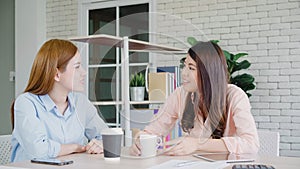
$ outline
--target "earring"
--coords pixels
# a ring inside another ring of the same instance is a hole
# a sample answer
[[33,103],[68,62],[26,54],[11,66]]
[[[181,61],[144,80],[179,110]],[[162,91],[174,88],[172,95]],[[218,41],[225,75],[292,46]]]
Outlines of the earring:
[[192,104],[194,104],[194,92],[192,92],[191,95]]

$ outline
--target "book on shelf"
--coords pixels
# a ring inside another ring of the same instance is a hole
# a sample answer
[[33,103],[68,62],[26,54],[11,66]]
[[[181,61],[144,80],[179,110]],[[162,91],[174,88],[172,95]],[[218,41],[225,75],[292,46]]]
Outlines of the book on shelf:
[[173,78],[172,74],[168,72],[161,72],[157,73],[149,73],[149,92],[148,90],[149,101],[165,101],[168,96],[174,91],[174,87]]
[[180,121],[178,119],[175,123],[175,124],[172,130],[165,136],[164,141],[165,142],[175,139],[182,136],[182,130],[180,125]]
[[174,84],[174,88],[179,87],[180,85],[181,79],[180,70],[179,66],[161,66],[157,67],[157,72],[167,72],[172,73],[174,77],[173,78]]
[[180,86],[180,70],[179,66],[160,66],[156,68],[156,73],[149,73],[149,100],[152,101],[165,101],[165,100],[176,88]]

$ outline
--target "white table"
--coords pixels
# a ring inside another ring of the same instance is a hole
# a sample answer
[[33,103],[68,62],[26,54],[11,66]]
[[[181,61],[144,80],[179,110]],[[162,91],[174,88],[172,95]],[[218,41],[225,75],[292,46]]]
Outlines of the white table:
[[[58,159],[70,159],[74,161],[74,163],[69,165],[61,166],[56,166],[40,164],[34,164],[29,161],[8,164],[7,166],[20,167],[24,168],[37,169],[59,169],[57,168],[64,169],[128,169],[137,168],[139,169],[146,168],[163,163],[170,160],[197,160],[201,161],[201,159],[196,158],[190,155],[184,156],[170,156],[160,155],[155,157],[149,158],[135,158],[121,157],[120,162],[109,162],[104,160],[103,154],[95,154],[80,153],[78,154],[73,154],[61,157]],[[292,157],[256,157],[255,163],[265,164],[269,164],[273,165],[277,169],[300,169],[300,158]],[[231,169],[231,165],[225,168],[227,169]],[[1,169],[1,165],[0,168]]]

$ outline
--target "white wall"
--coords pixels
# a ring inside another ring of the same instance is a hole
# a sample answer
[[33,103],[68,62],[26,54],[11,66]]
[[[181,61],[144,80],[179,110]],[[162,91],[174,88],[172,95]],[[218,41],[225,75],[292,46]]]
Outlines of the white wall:
[[45,42],[46,38],[46,0],[15,0],[15,12],[16,10],[15,17],[15,67],[16,75],[15,95],[17,96],[24,91],[25,87],[26,87],[30,72],[32,64],[37,52],[41,45]]
[[15,2],[11,0],[0,0],[0,12],[1,10],[0,21],[1,24],[0,29],[0,68],[1,66],[0,77],[1,80],[0,85],[0,93],[1,97],[0,108],[1,108],[0,115],[0,135],[11,134],[11,127],[10,108],[11,104],[15,97],[15,82],[9,78],[10,71],[14,71],[15,61],[15,44],[14,28],[15,20]]

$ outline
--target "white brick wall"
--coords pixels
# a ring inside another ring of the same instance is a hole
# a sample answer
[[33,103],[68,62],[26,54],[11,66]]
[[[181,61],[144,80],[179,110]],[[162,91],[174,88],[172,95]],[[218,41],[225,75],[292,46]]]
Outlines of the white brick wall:
[[47,0],[46,4],[46,8],[47,16],[46,14],[47,30],[47,38],[67,38],[76,36],[78,31],[77,30],[77,19],[78,21],[77,15],[78,11],[77,9],[78,7],[77,0],[63,0],[65,1],[57,0]]
[[[252,111],[258,128],[271,130],[279,132],[281,136],[280,145],[280,155],[287,156],[300,156],[300,65],[300,0],[294,0],[196,0],[156,0],[158,12],[166,13],[167,15],[157,18],[157,32],[166,34],[179,40],[177,41],[167,38],[161,37],[156,40],[160,43],[183,47],[187,45],[186,38],[189,36],[193,36],[199,40],[204,40],[219,39],[221,47],[234,53],[241,52],[247,52],[249,55],[247,59],[253,64],[248,72],[255,76],[257,88],[251,92],[253,95],[250,99],[252,107]],[[59,37],[63,38],[77,35],[77,0],[47,0],[47,38]]]

